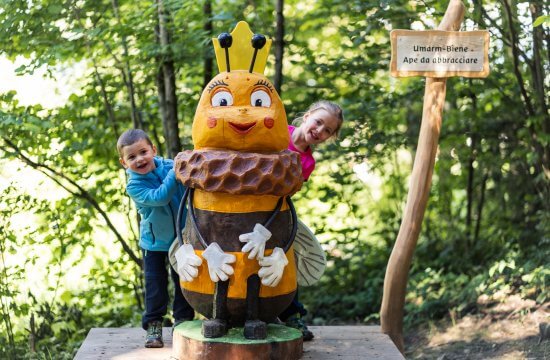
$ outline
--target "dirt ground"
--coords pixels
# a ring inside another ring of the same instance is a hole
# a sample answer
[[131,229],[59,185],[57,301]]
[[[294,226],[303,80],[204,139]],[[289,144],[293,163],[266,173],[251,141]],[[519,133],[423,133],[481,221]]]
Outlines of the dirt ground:
[[503,359],[507,360],[536,359],[550,359],[550,302],[538,306],[533,300],[526,300],[516,295],[498,295],[491,297],[480,297],[478,304],[479,312],[455,319],[454,314],[450,313],[448,319],[407,331],[405,337],[406,355],[407,359],[426,359],[443,360],[466,359]]

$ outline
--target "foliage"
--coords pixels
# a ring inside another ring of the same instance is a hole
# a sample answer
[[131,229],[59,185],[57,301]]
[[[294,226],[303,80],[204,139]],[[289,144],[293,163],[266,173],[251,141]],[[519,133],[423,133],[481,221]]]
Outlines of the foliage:
[[[0,295],[1,305],[0,358],[15,358],[17,353],[28,353],[27,358],[72,358],[89,327],[138,325],[141,305],[141,269],[136,237],[136,211],[124,192],[125,175],[118,165],[115,144],[119,134],[139,121],[152,136],[162,153],[166,153],[157,83],[161,60],[172,55],[176,69],[179,126],[183,148],[191,148],[190,127],[201,90],[204,57],[213,55],[208,37],[231,29],[238,20],[247,20],[253,29],[272,37],[275,32],[274,2],[258,1],[240,3],[224,0],[212,2],[213,18],[207,19],[201,2],[164,0],[173,36],[167,48],[157,42],[158,2],[86,0],[64,3],[54,0],[35,2],[7,0],[0,11],[0,48],[9,60],[26,59],[16,72],[28,75],[45,68],[49,75],[80,65],[86,70],[66,105],[48,110],[39,105],[22,106],[15,91],[0,94],[0,177],[14,180],[13,185],[1,183],[0,226]],[[463,314],[476,310],[477,297],[499,291],[515,292],[544,304],[547,300],[550,215],[548,81],[544,76],[549,73],[547,10],[541,1],[515,2],[469,2],[463,30],[486,29],[491,33],[491,75],[485,79],[449,79],[438,155],[427,212],[410,273],[406,324],[444,316],[451,310]],[[338,141],[314,150],[318,167],[295,199],[301,219],[313,229],[327,250],[329,265],[318,286],[299,290],[311,317],[320,323],[377,321],[385,267],[398,232],[422,115],[423,80],[418,78],[396,79],[389,78],[390,47],[388,31],[399,28],[433,28],[445,11],[446,2],[321,0],[313,2],[285,1],[285,46],[282,93],[290,121],[321,97],[339,102],[345,110],[346,124]],[[213,35],[203,29],[207,20],[212,20]],[[39,187],[23,186],[23,178]],[[75,281],[76,273],[86,281]]]
[[[537,255],[530,259],[523,258],[515,251],[507,252],[504,258],[482,266],[477,266],[478,273],[453,273],[442,269],[436,270],[428,267],[423,272],[417,271],[411,279],[409,286],[415,290],[408,293],[406,308],[408,312],[416,315],[406,318],[410,326],[422,322],[426,319],[437,319],[451,313],[461,316],[477,311],[479,306],[478,300],[481,295],[491,296],[497,293],[512,294],[520,294],[523,298],[534,299],[539,305],[548,302],[548,294],[547,290],[550,279],[550,271],[545,264],[547,253],[542,253],[533,248],[530,253]],[[515,263],[520,258],[522,263]]]
[[[1,358],[15,358],[19,355],[28,353],[28,358],[39,358],[55,354],[55,358],[72,358],[90,327],[94,324],[105,326],[118,326],[127,325],[139,317],[139,303],[135,301],[135,289],[140,280],[135,278],[137,270],[125,262],[121,262],[118,254],[113,260],[100,254],[107,250],[101,249],[89,238],[93,229],[88,225],[83,228],[79,212],[65,198],[53,205],[45,200],[37,200],[20,192],[12,185],[3,190],[0,223],[0,249],[2,254],[0,292],[2,322]],[[77,266],[81,268],[89,261],[93,261],[84,274],[71,274]],[[74,279],[75,284],[66,284],[67,277]],[[61,210],[72,213],[72,217],[60,214]],[[47,288],[41,288],[41,283],[47,283]],[[23,218],[32,220],[23,222]],[[65,349],[58,353],[59,348]]]

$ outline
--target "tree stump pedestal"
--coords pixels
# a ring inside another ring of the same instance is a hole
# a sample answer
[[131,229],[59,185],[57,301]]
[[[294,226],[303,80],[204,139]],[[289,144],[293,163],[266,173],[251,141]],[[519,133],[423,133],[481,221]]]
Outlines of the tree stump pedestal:
[[303,350],[302,333],[298,330],[277,324],[268,324],[267,338],[263,340],[249,340],[243,337],[243,328],[231,328],[225,336],[218,338],[206,338],[201,334],[202,320],[183,322],[175,328],[173,334],[173,356],[180,360],[203,359],[230,359],[248,360],[279,359],[292,360],[301,358]]

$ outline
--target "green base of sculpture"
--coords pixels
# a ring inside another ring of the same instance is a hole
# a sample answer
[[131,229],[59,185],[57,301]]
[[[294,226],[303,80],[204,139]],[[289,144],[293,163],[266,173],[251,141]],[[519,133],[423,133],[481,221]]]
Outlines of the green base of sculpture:
[[267,324],[267,338],[262,340],[249,340],[244,337],[242,327],[230,328],[225,336],[217,338],[206,338],[201,334],[202,320],[183,322],[174,329],[173,338],[173,348],[174,356],[179,359],[223,359],[236,358],[240,360],[253,359],[299,359],[302,354],[302,335],[300,331],[283,325]]

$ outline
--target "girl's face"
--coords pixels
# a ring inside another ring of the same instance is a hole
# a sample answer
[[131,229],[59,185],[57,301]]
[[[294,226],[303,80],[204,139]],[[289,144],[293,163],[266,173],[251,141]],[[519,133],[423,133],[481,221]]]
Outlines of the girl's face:
[[309,145],[313,145],[323,143],[335,133],[339,124],[339,120],[325,109],[320,108],[306,113],[304,116],[304,121],[301,127],[303,128],[306,143]]

